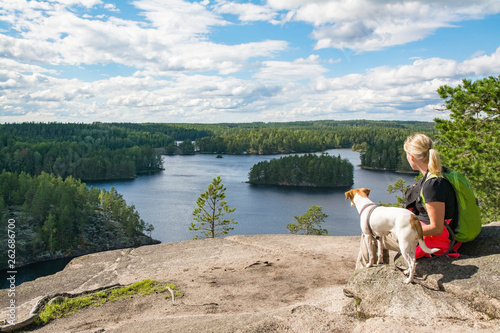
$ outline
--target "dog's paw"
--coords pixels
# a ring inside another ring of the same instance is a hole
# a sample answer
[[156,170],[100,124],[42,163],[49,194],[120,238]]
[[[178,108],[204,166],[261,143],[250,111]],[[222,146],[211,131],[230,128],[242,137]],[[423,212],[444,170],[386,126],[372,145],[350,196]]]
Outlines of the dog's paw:
[[409,275],[410,273],[410,269],[407,269],[402,272],[406,275]]
[[411,283],[412,281],[413,283],[413,277],[407,277],[409,278],[405,279],[404,283],[407,284]]
[[367,268],[371,267],[374,265],[371,263],[372,262],[368,263],[364,266]]

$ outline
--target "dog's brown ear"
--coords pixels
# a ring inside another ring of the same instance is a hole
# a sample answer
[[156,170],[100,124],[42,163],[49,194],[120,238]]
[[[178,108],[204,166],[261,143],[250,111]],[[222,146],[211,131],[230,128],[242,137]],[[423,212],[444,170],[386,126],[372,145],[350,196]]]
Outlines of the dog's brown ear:
[[345,200],[347,200],[351,198],[352,194],[352,190],[351,190],[347,192],[345,192]]
[[362,192],[366,194],[367,198],[368,197],[370,193],[370,189],[364,188],[360,190],[362,191]]

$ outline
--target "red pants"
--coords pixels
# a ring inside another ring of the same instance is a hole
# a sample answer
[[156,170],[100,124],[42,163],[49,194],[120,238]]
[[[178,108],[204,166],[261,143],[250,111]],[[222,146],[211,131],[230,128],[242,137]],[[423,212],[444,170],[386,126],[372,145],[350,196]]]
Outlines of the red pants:
[[[445,226],[442,234],[435,236],[424,236],[423,238],[428,248],[439,248],[440,250],[433,254],[436,256],[445,254],[448,249],[450,245],[449,232]],[[458,258],[459,254],[456,252],[462,243],[457,241],[448,255],[449,257]],[[416,254],[416,259],[423,257],[431,257],[431,255],[425,252],[417,245]],[[444,222],[449,224],[450,219]],[[426,225],[422,222],[421,223],[422,225]]]

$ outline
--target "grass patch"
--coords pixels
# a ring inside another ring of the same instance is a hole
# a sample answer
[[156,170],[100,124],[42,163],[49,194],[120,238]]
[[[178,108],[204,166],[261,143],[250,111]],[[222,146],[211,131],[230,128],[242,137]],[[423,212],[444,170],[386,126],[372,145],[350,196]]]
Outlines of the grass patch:
[[[170,287],[175,293],[176,298],[182,296],[175,284],[170,284],[147,279],[128,286],[113,289],[105,291],[101,291],[91,294],[74,297],[62,297],[45,306],[36,321],[36,324],[43,325],[54,319],[68,316],[90,306],[99,306],[108,302],[112,302],[135,295],[145,296],[154,293],[162,293],[168,290],[167,287]],[[165,298],[171,298],[170,291]]]

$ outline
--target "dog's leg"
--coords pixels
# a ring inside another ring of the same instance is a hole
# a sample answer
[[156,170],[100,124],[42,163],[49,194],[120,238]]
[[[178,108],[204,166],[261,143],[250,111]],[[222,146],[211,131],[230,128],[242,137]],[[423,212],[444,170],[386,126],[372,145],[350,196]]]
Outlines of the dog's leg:
[[372,267],[374,262],[374,257],[373,238],[369,235],[363,234],[363,236],[366,246],[369,256],[368,263],[367,261],[366,267]]
[[378,257],[377,264],[383,264],[383,256],[384,240],[384,236],[380,236],[377,241],[378,249]]
[[409,267],[407,271],[408,271],[408,277],[404,282],[408,284],[409,283],[413,282],[413,278],[414,278],[416,264],[415,260],[413,256],[409,255],[408,257],[408,261]]
[[407,283],[411,283],[413,280],[414,275],[415,271],[416,262],[415,257],[415,249],[410,246],[409,247],[407,243],[406,246],[402,246],[401,249],[401,253],[408,265],[408,269],[407,269],[403,272],[409,277],[403,282]]

